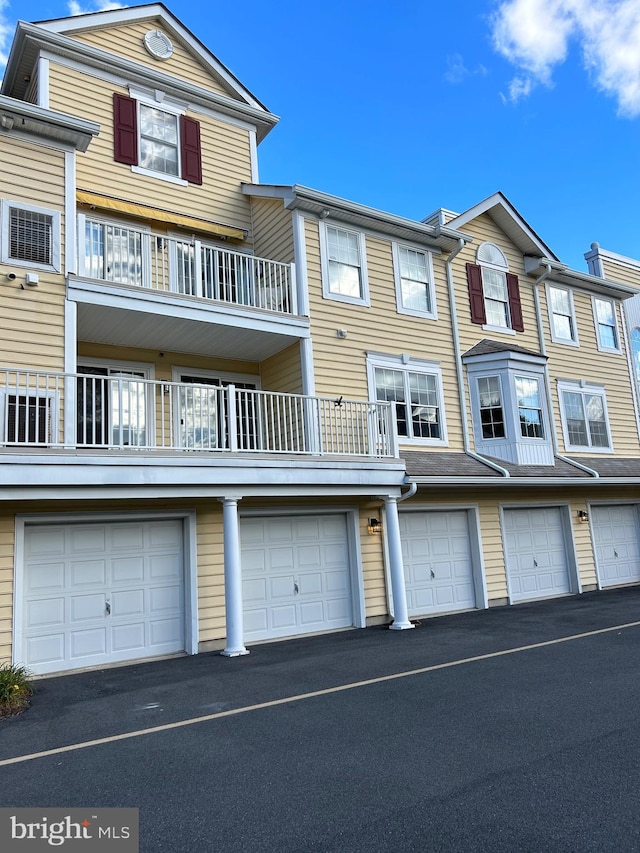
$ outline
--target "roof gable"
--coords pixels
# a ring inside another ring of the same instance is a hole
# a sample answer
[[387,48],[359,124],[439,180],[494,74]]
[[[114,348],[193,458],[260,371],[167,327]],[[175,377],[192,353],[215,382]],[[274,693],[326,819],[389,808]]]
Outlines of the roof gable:
[[552,260],[559,261],[557,257],[535,232],[501,192],[497,192],[464,212],[447,221],[447,227],[454,229],[462,229],[482,214],[487,214],[521,251],[525,255],[548,258]]

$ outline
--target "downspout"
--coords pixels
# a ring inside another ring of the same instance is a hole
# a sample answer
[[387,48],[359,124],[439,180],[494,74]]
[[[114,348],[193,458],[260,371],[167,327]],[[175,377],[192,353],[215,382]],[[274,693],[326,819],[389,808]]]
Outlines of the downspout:
[[416,494],[418,487],[418,483],[414,481],[410,481],[406,484],[409,486],[407,492],[401,494],[401,496],[397,499],[397,503],[404,501],[412,497]]
[[[568,458],[560,453],[551,394],[550,387],[550,380],[547,363],[545,363],[544,371],[545,375],[545,394],[551,427],[551,433],[554,456],[562,461],[587,473],[595,478],[599,478],[598,472],[579,462]],[[548,278],[552,271],[551,263],[546,262],[544,266],[544,270],[533,284],[535,310],[540,352],[543,356],[547,355],[542,319],[539,294],[539,286]]]
[[498,472],[504,477],[509,479],[510,475],[506,469],[494,462],[483,457],[471,450],[467,419],[467,409],[466,396],[464,388],[464,374],[460,349],[455,294],[451,264],[455,258],[465,245],[465,239],[459,238],[457,247],[449,256],[445,263],[451,318],[458,392],[462,429],[464,450],[467,455]]

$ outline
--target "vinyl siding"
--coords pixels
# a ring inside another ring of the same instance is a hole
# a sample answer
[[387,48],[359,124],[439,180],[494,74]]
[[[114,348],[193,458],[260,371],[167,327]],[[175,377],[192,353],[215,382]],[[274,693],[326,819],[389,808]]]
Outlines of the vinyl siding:
[[212,500],[208,506],[199,506],[197,514],[197,550],[198,568],[197,572],[198,602],[199,642],[205,642],[224,638],[226,634],[224,585],[224,548],[222,506],[218,501]]
[[359,519],[360,542],[365,604],[365,612],[366,618],[370,618],[388,615],[386,583],[383,558],[383,547],[384,539],[382,535],[369,535],[367,529],[369,516],[381,517],[381,509],[361,509]]
[[[596,328],[591,295],[585,291],[573,290],[573,299],[579,343],[578,347],[551,342],[550,322],[546,288],[540,287],[541,312],[547,349],[551,392],[560,451],[578,456],[579,453],[565,446],[561,420],[557,380],[564,379],[575,381],[581,380],[603,386],[606,394],[610,430],[615,454],[622,456],[640,456],[638,431],[632,399],[632,388],[626,354],[626,346],[623,331],[624,318],[621,303],[616,304],[618,331],[622,352],[618,354],[598,351]],[[595,449],[586,451],[587,455],[611,455],[600,453]]]
[[302,394],[301,356],[299,343],[292,346],[261,363],[260,369],[262,380],[262,389],[281,393]]
[[11,661],[12,635],[13,592],[14,562],[14,516],[0,516],[0,661]]
[[640,260],[630,259],[630,263],[601,255],[600,258],[605,279],[636,287],[640,290]]
[[251,180],[249,132],[231,124],[189,111],[188,115],[201,123],[203,185],[179,185],[155,177],[132,172],[131,167],[113,161],[113,118],[112,97],[114,90],[127,95],[126,90],[52,62],[50,67],[51,107],[97,122],[101,125],[101,132],[84,154],[77,154],[77,186],[82,189],[106,194],[110,196],[230,225],[250,231],[250,201],[240,192],[240,182]]
[[[0,265],[0,297],[3,307],[3,333],[0,339],[0,367],[14,367],[57,371],[63,368],[64,332],[64,277],[58,273],[38,270],[39,284],[37,288],[21,289],[20,284],[30,267],[9,263]],[[28,204],[60,212],[61,268],[64,268],[64,200],[65,182],[64,153],[58,150],[25,142],[20,143],[24,156],[15,161],[15,141],[5,136],[0,138],[0,179],[3,199]],[[14,271],[18,278],[14,281],[8,281],[5,275]]]
[[259,199],[253,198],[251,202],[254,243],[254,251],[257,256],[274,260],[285,263],[294,263],[294,248],[291,216],[290,212],[286,211],[281,200]]
[[[211,72],[206,68],[203,62],[195,57],[186,46],[174,34],[155,21],[151,20],[124,25],[108,27],[82,32],[68,34],[73,38],[102,50],[110,52],[127,60],[145,65],[168,76],[178,78],[226,96],[238,98],[237,94],[225,85]],[[159,29],[169,37],[174,47],[172,56],[166,60],[158,60],[151,56],[144,46],[143,40],[146,32]]]
[[[417,360],[432,361],[441,367],[449,449],[462,449],[462,440],[450,316],[443,260],[436,254],[433,259],[438,320],[431,320],[397,313],[392,247],[391,242],[367,234],[366,243],[370,306],[354,305],[323,298],[322,289],[318,223],[307,220],[305,230],[309,280],[311,328],[314,350],[316,393],[320,396],[336,396],[342,394],[349,399],[365,400],[369,398],[366,364],[367,352],[398,356],[404,353]],[[337,329],[347,329],[347,339],[341,339],[336,336]]]

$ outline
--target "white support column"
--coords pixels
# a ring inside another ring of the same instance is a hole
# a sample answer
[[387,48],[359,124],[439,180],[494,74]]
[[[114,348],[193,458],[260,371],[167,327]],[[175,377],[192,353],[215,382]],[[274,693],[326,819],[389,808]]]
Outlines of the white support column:
[[64,383],[63,433],[65,447],[70,448],[74,447],[77,439],[76,434],[77,403],[76,401],[77,383],[75,375],[77,371],[77,303],[65,299],[64,308],[64,370],[65,374]]
[[403,630],[415,627],[409,622],[408,613],[404,573],[398,512],[397,499],[392,497],[385,497],[385,533],[387,540],[389,563],[394,609],[394,620],[389,629],[394,630]]
[[221,500],[223,507],[224,559],[226,634],[226,648],[220,653],[225,656],[232,657],[250,654],[243,644],[243,611],[241,566],[238,509],[238,498],[225,498]]

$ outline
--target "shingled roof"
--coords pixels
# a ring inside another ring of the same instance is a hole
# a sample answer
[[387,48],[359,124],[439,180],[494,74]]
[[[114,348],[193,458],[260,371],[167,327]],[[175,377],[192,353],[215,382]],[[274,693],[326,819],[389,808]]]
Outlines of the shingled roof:
[[537,358],[548,358],[538,352],[532,351],[514,344],[507,344],[486,339],[484,339],[463,354],[463,358],[474,356],[485,355],[506,352],[513,352]]

